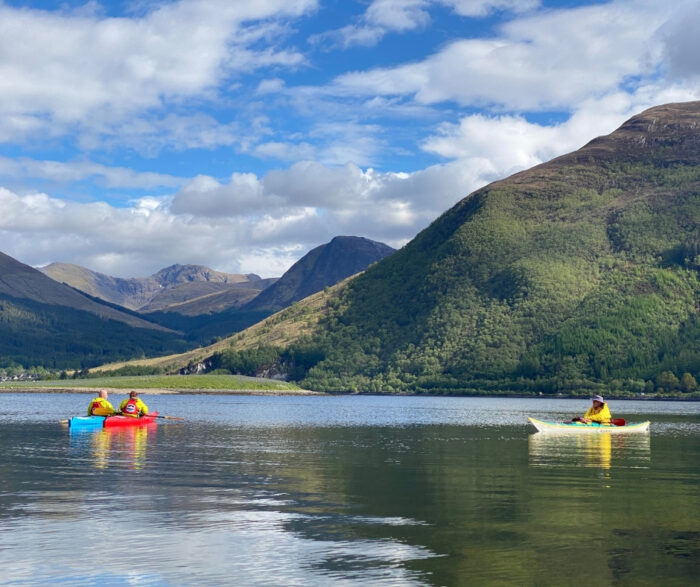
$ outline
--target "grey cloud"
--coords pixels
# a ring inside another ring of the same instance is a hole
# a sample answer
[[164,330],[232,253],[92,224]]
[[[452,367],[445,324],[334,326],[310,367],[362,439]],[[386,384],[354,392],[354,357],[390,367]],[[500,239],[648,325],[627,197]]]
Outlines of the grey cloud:
[[673,17],[659,29],[658,36],[664,45],[664,55],[670,76],[675,79],[681,79],[692,78],[700,75],[700,3],[692,2],[687,4]]
[[277,210],[284,202],[275,196],[271,197],[264,193],[263,188],[255,174],[236,174],[232,175],[230,182],[223,185],[213,178],[206,176],[200,176],[195,178],[180,190],[173,198],[170,210],[176,214],[189,214],[214,218],[221,217],[241,216],[273,210]]
[[327,167],[317,162],[307,161],[298,163],[286,170],[272,171],[264,176],[263,183],[266,193],[281,195],[289,202],[299,206],[319,206],[330,208],[353,206],[359,199],[364,197],[371,186],[366,176],[359,167],[350,164],[337,168]]

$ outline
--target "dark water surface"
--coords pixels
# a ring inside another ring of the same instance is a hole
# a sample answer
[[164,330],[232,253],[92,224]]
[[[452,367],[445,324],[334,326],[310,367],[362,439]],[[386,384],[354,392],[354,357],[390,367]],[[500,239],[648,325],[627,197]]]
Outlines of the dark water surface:
[[597,585],[692,585],[700,578],[700,405],[696,403],[612,402],[613,415],[631,421],[652,420],[651,434],[566,436],[536,435],[525,416],[560,419],[585,411],[589,402],[570,400],[392,397],[278,397],[167,395],[144,397],[151,409],[188,419],[184,424],[166,421],[144,428],[71,432],[57,421],[85,410],[90,397],[84,394],[42,395],[1,393],[0,398],[0,585],[187,585],[466,584],[561,585],[579,582]]

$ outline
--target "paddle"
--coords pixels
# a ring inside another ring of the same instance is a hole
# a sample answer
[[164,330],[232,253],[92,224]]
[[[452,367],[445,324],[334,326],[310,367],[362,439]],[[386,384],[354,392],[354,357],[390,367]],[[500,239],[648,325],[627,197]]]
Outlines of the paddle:
[[[173,417],[171,416],[159,415],[146,414],[138,417],[160,418],[167,419],[184,421],[186,419],[183,417]],[[112,415],[124,415],[120,412],[116,412]]]
[[[170,419],[172,420],[185,421],[185,417],[176,417],[161,415],[159,415],[155,416],[151,415],[148,417],[157,418]],[[59,423],[64,424],[68,424],[69,420],[65,419],[64,420],[60,420]],[[115,413],[111,415],[119,415],[121,414],[115,412]],[[110,416],[105,416],[108,417]]]

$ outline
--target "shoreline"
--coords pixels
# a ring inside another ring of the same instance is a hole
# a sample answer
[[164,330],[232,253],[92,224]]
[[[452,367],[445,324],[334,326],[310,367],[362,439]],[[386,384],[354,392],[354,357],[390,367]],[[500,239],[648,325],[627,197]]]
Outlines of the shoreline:
[[296,390],[290,389],[286,390],[274,389],[267,390],[261,389],[250,390],[240,389],[192,389],[178,388],[174,389],[160,388],[112,388],[103,386],[97,387],[51,388],[47,387],[25,388],[0,388],[0,395],[7,393],[51,394],[72,393],[94,394],[104,389],[111,395],[127,395],[131,391],[135,391],[140,395],[182,395],[186,394],[201,395],[273,395],[277,396],[288,395],[319,396],[325,396],[330,394],[300,389]]
[[[532,399],[546,400],[553,399],[588,400],[588,396],[540,395],[518,394],[436,394],[414,393],[387,393],[323,392],[301,389],[224,389],[202,388],[193,389],[187,388],[117,388],[105,386],[95,387],[43,387],[9,388],[0,386],[0,395],[7,393],[50,394],[75,393],[93,394],[104,388],[110,395],[125,395],[132,391],[136,391],[141,395],[241,395],[264,396],[315,396],[326,397],[349,396],[404,397],[452,397]],[[609,401],[643,401],[700,402],[700,397],[655,397],[647,395],[643,397],[621,397],[609,396]]]

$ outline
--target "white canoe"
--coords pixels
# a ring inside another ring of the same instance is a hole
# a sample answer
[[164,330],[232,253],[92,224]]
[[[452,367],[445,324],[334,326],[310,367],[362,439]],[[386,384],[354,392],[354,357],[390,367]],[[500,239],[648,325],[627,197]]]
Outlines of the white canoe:
[[619,434],[620,433],[629,433],[648,432],[650,425],[650,421],[628,424],[623,426],[607,425],[603,425],[595,423],[588,424],[577,422],[567,423],[542,421],[528,416],[528,419],[535,427],[539,432],[548,433],[554,432],[559,433],[592,433],[606,432]]

